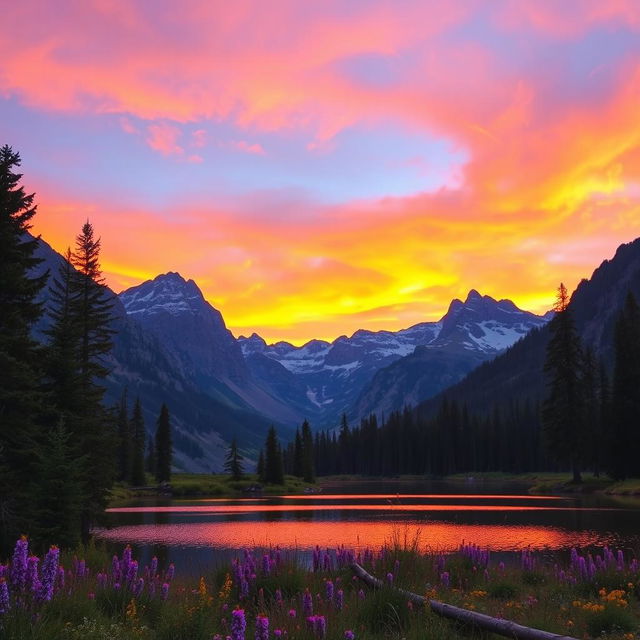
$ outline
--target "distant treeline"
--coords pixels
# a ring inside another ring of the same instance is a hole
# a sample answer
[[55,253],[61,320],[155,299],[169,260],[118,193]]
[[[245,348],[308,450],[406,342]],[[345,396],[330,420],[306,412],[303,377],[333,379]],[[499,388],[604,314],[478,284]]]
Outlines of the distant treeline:
[[[458,395],[445,392],[439,398],[416,410],[408,407],[379,421],[375,414],[363,419],[357,426],[350,427],[344,415],[340,428],[317,432],[314,439],[314,461],[317,475],[344,474],[384,475],[413,474],[443,475],[457,473],[494,471],[513,472],[572,469],[578,481],[582,470],[608,473],[612,478],[640,477],[640,344],[640,310],[631,292],[616,317],[613,339],[613,363],[609,366],[581,341],[576,330],[565,290],[561,285],[556,313],[548,328],[534,331],[529,339],[520,341],[494,363],[487,363],[471,374],[464,388],[466,395],[475,400],[473,409]],[[486,389],[483,373],[489,371],[503,384]],[[536,372],[533,377],[520,376],[523,370]]]

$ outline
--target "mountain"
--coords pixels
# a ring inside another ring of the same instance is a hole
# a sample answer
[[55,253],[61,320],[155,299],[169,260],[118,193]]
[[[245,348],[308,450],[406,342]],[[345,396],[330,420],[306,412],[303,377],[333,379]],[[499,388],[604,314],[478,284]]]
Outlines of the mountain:
[[[531,332],[501,355],[471,372],[464,380],[418,407],[418,413],[425,418],[435,413],[445,397],[465,405],[472,411],[487,414],[497,408],[505,408],[515,405],[528,403],[535,405],[541,401],[545,393],[543,370],[546,348],[549,337],[548,327],[544,326]],[[585,345],[592,347],[609,367],[613,362],[613,337],[615,320],[623,305],[628,292],[632,292],[636,298],[640,300],[640,237],[632,242],[620,246],[611,260],[605,260],[593,273],[590,279],[582,280],[571,297],[570,306],[579,333]]]
[[313,340],[298,348],[284,341],[269,345],[256,334],[238,339],[252,374],[264,384],[283,385],[289,380],[288,392],[294,396],[298,407],[307,404],[307,416],[317,427],[336,426],[343,412],[349,413],[361,390],[371,379],[379,369],[410,353],[420,344],[433,340],[440,330],[440,323],[424,323],[396,332],[359,330],[350,337],[342,336],[331,342]]
[[206,301],[201,291],[193,280],[186,280],[178,273],[170,272],[119,293],[119,298],[125,309],[128,318],[132,319],[160,341],[164,348],[171,356],[184,377],[204,393],[234,408],[255,412],[264,416],[269,420],[286,428],[280,435],[287,435],[290,431],[286,426],[292,427],[302,422],[304,415],[286,402],[268,386],[257,383],[248,367],[239,344],[226,327],[221,313]]
[[238,339],[250,370],[264,384],[285,388],[299,406],[303,405],[301,393],[314,405],[307,415],[318,426],[336,426],[343,412],[355,420],[372,412],[387,412],[408,403],[415,404],[455,382],[480,363],[502,351],[535,327],[544,325],[548,319],[519,309],[509,300],[497,301],[472,289],[464,302],[453,300],[448,311],[439,322],[424,322],[396,332],[359,330],[350,337],[342,336],[331,342],[313,340],[298,348],[284,341],[269,345],[257,334]]
[[[261,446],[271,420],[240,401],[234,404],[221,393],[205,392],[174,342],[168,340],[168,348],[161,337],[163,323],[161,309],[156,319],[141,312],[128,314],[125,306],[114,292],[107,288],[106,295],[110,297],[113,304],[114,347],[106,362],[111,372],[105,382],[107,403],[114,404],[119,401],[125,388],[131,405],[135,397],[140,397],[148,434],[154,433],[161,404],[166,402],[170,410],[173,430],[174,462],[178,469],[204,472],[221,471],[228,444],[232,437],[236,437],[249,457],[254,457]],[[39,274],[49,269],[49,282],[41,294],[46,309],[49,298],[49,288],[64,259],[43,240],[39,239],[36,255],[44,260],[37,270]],[[229,353],[228,360],[219,368],[229,377],[239,379],[246,370],[241,353],[239,363],[233,361],[233,337],[231,346],[222,328],[211,325],[224,344],[219,350],[220,354]],[[34,330],[36,337],[42,338],[49,323],[48,317],[44,314]],[[139,309],[141,294],[127,300],[134,310]],[[172,296],[169,284],[165,291],[167,301]],[[193,358],[199,365],[207,356],[203,356]],[[196,329],[184,323],[183,330]]]
[[357,416],[388,414],[407,405],[414,406],[461,380],[466,374],[486,360],[491,359],[534,329],[545,325],[549,318],[521,310],[510,300],[497,301],[489,296],[483,296],[472,289],[464,302],[458,299],[452,301],[447,312],[440,322],[441,329],[432,341],[415,349],[413,353],[378,371],[359,396],[353,412]]

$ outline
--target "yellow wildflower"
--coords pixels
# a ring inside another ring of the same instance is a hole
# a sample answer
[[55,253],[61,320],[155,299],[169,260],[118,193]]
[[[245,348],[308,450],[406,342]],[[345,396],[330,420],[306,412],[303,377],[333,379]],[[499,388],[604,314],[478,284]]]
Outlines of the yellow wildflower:
[[223,585],[219,593],[219,599],[225,601],[228,599],[231,592],[232,584],[232,580],[230,574],[226,572],[225,580]]

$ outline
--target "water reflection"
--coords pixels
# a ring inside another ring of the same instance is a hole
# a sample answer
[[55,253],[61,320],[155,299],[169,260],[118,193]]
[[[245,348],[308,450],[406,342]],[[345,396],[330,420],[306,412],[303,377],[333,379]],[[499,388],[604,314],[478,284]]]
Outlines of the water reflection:
[[143,500],[108,510],[112,528],[95,532],[99,537],[115,543],[132,543],[149,549],[150,545],[161,545],[168,548],[234,550],[253,545],[307,549],[317,545],[332,547],[340,545],[356,548],[381,545],[400,535],[408,540],[418,536],[421,548],[448,551],[457,548],[464,539],[497,551],[513,551],[524,547],[558,549],[579,546],[610,544],[635,547],[640,513],[637,502],[628,505],[593,497],[537,496],[496,492],[495,487],[486,493],[442,492],[396,493],[380,491],[369,494],[340,492],[335,494],[289,495],[259,498],[172,500],[164,498]]
[[435,522],[407,522],[399,523],[362,521],[341,522],[338,528],[335,522],[307,522],[302,526],[293,521],[262,522],[257,526],[255,522],[197,523],[170,524],[161,527],[145,525],[126,525],[100,532],[100,537],[113,542],[147,545],[189,546],[219,549],[239,549],[256,546],[260,547],[277,546],[298,549],[309,549],[317,545],[331,548],[341,544],[357,550],[367,547],[378,547],[386,543],[416,540],[422,550],[453,551],[464,541],[472,541],[495,551],[518,550],[527,547],[538,549],[549,548],[555,549],[576,546],[614,544],[620,542],[617,535],[610,533],[587,531],[572,531],[554,527],[501,524],[497,525],[482,525]]

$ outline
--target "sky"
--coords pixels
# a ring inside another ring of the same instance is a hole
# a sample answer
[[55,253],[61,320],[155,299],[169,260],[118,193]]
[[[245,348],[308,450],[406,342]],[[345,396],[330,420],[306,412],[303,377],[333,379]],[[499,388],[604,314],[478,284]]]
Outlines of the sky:
[[464,297],[471,288],[540,314],[552,307],[560,280],[572,290],[621,244],[640,236],[640,4],[635,0],[339,0],[180,0],[67,0],[63,2],[24,0],[3,6],[0,28],[0,144],[9,144],[22,155],[23,183],[39,204],[32,230],[63,253],[89,218],[102,242],[101,263],[107,282],[116,292],[172,270],[194,279],[236,336],[256,332],[269,341],[284,340],[300,344],[312,338],[333,339],[361,328],[395,330],[442,317],[453,297]]

